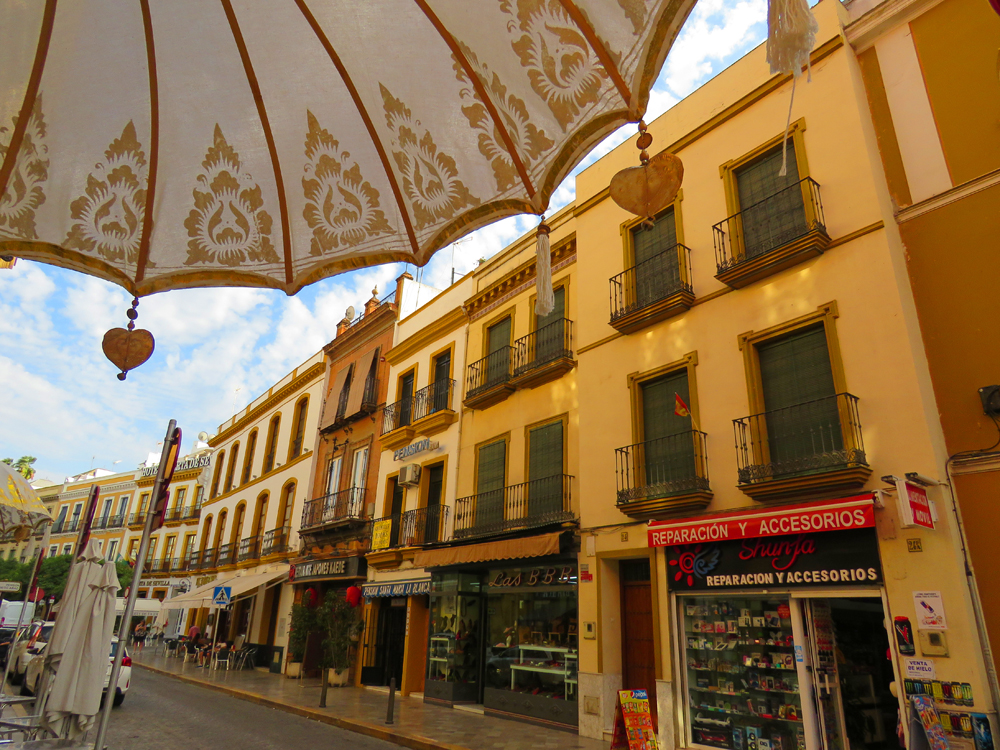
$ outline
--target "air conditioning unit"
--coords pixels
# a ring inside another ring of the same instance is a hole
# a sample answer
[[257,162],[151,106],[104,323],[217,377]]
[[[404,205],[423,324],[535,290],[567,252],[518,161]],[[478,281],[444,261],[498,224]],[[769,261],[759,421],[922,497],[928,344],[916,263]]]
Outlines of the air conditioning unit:
[[419,484],[421,473],[421,466],[418,464],[410,464],[402,467],[398,477],[398,483],[403,486],[415,486]]

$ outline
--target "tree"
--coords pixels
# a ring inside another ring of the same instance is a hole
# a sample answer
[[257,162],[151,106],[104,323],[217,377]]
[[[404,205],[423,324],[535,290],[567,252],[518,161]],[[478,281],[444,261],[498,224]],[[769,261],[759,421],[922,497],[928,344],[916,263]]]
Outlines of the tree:
[[[72,555],[68,554],[45,558],[42,562],[38,577],[37,584],[48,595],[60,600],[64,592],[72,559]],[[134,572],[131,566],[126,561],[116,562],[116,570],[120,586],[123,589],[131,584]],[[0,562],[0,579],[4,579],[2,564]],[[31,572],[31,566],[27,565],[27,577]]]
[[319,707],[326,707],[328,680],[327,670],[331,669],[340,672],[349,668],[353,638],[359,634],[362,628],[362,623],[355,609],[346,600],[342,593],[328,592],[323,603],[315,611],[315,625],[321,641],[320,659],[321,677],[321,691]]
[[15,581],[21,583],[21,590],[17,593],[4,594],[4,598],[12,600],[23,600],[27,592],[27,588],[30,581],[33,563],[23,563],[16,559],[0,559],[0,580],[7,581]]
[[134,576],[134,568],[128,561],[120,560],[115,563],[118,580],[120,585],[120,589],[124,589],[128,587],[132,581]]
[[29,456],[25,455],[16,460],[9,458],[2,459],[2,462],[11,466],[27,480],[29,481],[34,478],[36,472],[32,465],[37,461],[36,457]]

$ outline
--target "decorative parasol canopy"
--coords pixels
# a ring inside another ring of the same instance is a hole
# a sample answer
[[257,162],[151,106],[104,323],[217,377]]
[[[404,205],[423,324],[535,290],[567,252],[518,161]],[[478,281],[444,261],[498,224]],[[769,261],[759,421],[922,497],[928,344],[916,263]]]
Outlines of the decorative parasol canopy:
[[0,462],[0,534],[5,534],[12,531],[23,539],[34,529],[44,523],[50,523],[54,520],[27,480],[10,466]]
[[638,122],[645,112],[651,87],[694,0],[390,0],[361,4],[347,0],[289,0],[280,4],[250,0],[115,0],[83,4],[46,2],[4,3],[0,18],[0,253],[51,263],[111,280],[138,296],[175,288],[240,285],[279,288],[290,294],[323,277],[391,260],[424,264],[433,253],[461,236],[506,215],[545,212],[554,189],[597,142],[626,122]]

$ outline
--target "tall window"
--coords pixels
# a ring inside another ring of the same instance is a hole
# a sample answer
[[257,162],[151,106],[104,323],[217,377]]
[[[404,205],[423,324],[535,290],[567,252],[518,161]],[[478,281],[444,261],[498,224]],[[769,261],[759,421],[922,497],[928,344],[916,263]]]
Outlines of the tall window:
[[275,415],[269,423],[263,469],[263,473],[268,473],[274,468],[276,456],[276,450],[280,425],[280,415]]
[[183,544],[181,561],[185,561],[188,560],[194,550],[194,543],[196,535],[191,533],[185,535]]
[[530,429],[528,435],[529,446],[528,467],[528,507],[525,515],[536,516],[552,513],[560,513],[563,509],[562,497],[564,465],[563,461],[564,441],[563,420],[556,421]]
[[308,396],[304,396],[296,404],[293,423],[292,438],[289,448],[288,461],[296,458],[302,453],[308,407]]
[[101,522],[103,527],[106,527],[111,514],[113,503],[113,498],[110,497],[105,500],[103,510],[101,516]]
[[280,526],[286,529],[291,526],[291,521],[294,505],[295,491],[296,487],[295,483],[291,483],[285,488],[282,503],[282,513],[280,519]]
[[234,522],[231,534],[231,543],[236,546],[239,542],[241,537],[246,508],[246,504],[242,503],[237,506],[234,518]]
[[476,485],[477,489],[475,518],[477,526],[501,522],[505,519],[503,498],[506,479],[506,441],[502,439],[479,447],[478,452]]
[[536,316],[535,325],[535,349],[531,361],[542,363],[547,362],[559,357],[568,347],[565,338],[565,285],[553,289],[554,301],[553,310],[546,316]]
[[258,431],[255,429],[249,434],[241,478],[241,485],[250,481],[251,474],[256,446]]
[[781,473],[795,472],[798,462],[823,452],[839,451],[844,448],[833,376],[824,327],[819,325],[797,331],[785,336],[760,343],[757,347],[761,386],[764,403],[769,462]]
[[174,501],[174,509],[179,513],[183,508],[185,504],[187,491],[186,487],[177,488]]
[[678,289],[681,282],[679,260],[676,246],[677,240],[674,209],[672,207],[655,219],[652,227],[641,224],[632,229],[632,238],[634,267],[635,300],[638,307],[644,307],[668,296]]
[[166,538],[164,547],[163,560],[168,563],[172,560],[175,549],[177,537],[175,536],[171,536]]
[[140,514],[146,513],[149,509],[149,502],[151,493],[143,493],[140,497]]
[[747,257],[755,257],[781,246],[804,233],[806,225],[802,191],[800,187],[793,139],[787,141],[787,168],[785,177],[779,175],[782,162],[782,149],[780,145],[764,154],[758,159],[737,169],[735,173],[743,235],[743,248]]
[[64,505],[60,508],[58,517],[56,523],[57,528],[61,529],[65,522],[65,521],[69,506]]
[[409,425],[412,419],[412,402],[414,390],[414,382],[415,374],[412,370],[406,373],[400,378],[398,398],[400,411],[399,422],[397,426],[402,426]]
[[222,509],[219,514],[214,537],[214,542],[213,546],[217,551],[221,544],[224,544],[224,536],[228,514],[228,510]]
[[213,518],[210,514],[205,520],[203,526],[203,530],[201,538],[201,551],[203,552],[209,548],[212,528],[213,524]]
[[487,333],[487,359],[484,385],[488,386],[502,383],[509,378],[510,368],[511,318],[507,317],[488,328]]
[[138,538],[134,538],[130,540],[128,550],[128,559],[132,560],[136,559],[136,557],[138,546],[140,540]]
[[252,536],[258,536],[264,533],[266,524],[266,519],[269,496],[265,491],[257,499],[257,501],[252,529]]
[[395,547],[399,542],[399,536],[401,525],[401,520],[405,496],[405,488],[399,484],[398,478],[390,478],[391,504],[389,511],[391,520],[390,537],[390,546]]
[[434,391],[431,411],[436,412],[450,407],[449,394],[451,374],[451,350],[450,349],[435,357],[433,361],[433,375]]
[[326,495],[331,495],[339,491],[340,478],[342,463],[342,456],[337,456],[329,459],[327,463],[326,472]]
[[233,482],[239,451],[239,444],[237,441],[232,447],[228,463],[224,488],[223,492],[226,493],[230,492],[233,488]]
[[118,544],[118,540],[110,540],[108,546],[108,552],[106,556],[109,561],[116,562],[116,555]]
[[78,527],[79,521],[83,507],[82,503],[79,503],[74,506],[73,510],[72,521],[72,525],[74,529]]
[[203,505],[204,495],[205,490],[204,485],[197,485],[196,498],[194,507],[199,508]]
[[687,370],[680,370],[655,379],[643,382],[640,386],[642,422],[641,426],[643,446],[640,455],[645,474],[645,480],[647,488],[662,487],[665,494],[684,488],[682,482],[694,478],[695,470],[694,437],[691,432],[691,417],[676,415],[676,397],[680,397],[686,404],[690,404],[688,376]]
[[434,543],[440,540],[442,529],[441,507],[444,481],[444,463],[439,463],[427,468],[427,496],[426,505],[427,518],[423,541],[424,544]]
[[[356,450],[353,455],[353,459],[351,485],[354,489],[352,491],[352,504],[363,503],[365,497],[366,479],[366,475],[368,463],[368,454],[369,448],[365,446]],[[363,512],[365,508],[356,508],[357,512]]]
[[119,516],[124,519],[127,509],[129,499],[128,495],[121,497],[119,506],[118,515]]
[[213,479],[211,489],[210,498],[214,499],[218,494],[222,472],[225,461],[225,451],[223,450],[216,455],[216,464],[213,475]]

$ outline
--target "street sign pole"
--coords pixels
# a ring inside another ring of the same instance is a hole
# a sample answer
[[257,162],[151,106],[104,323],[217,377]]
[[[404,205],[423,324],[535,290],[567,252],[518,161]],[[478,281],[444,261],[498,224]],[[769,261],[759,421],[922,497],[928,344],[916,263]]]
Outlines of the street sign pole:
[[[97,727],[97,732],[94,746],[95,750],[103,750],[105,737],[126,644],[144,565],[153,527],[154,518],[158,518],[162,523],[162,512],[158,515],[155,508],[151,508],[146,518],[133,574],[133,582],[130,586],[126,603],[119,630],[119,643],[115,655],[108,685],[108,691]],[[169,484],[180,446],[181,432],[176,426],[176,421],[171,419],[168,424],[152,495],[154,501],[162,496],[162,491],[165,483]],[[174,463],[168,467],[168,460],[173,456]]]

